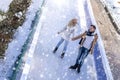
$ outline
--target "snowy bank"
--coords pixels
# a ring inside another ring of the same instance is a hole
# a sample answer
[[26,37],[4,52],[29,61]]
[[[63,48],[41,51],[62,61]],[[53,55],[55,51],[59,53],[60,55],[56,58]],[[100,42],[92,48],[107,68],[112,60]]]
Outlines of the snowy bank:
[[113,0],[115,1],[111,0],[100,0],[104,6],[106,11],[107,11],[109,17],[116,30],[118,33],[119,35],[120,33],[120,5],[119,0]]
[[[27,13],[26,14],[26,18],[24,24],[17,29],[14,35],[14,36],[13,40],[9,43],[8,48],[6,51],[5,56],[5,60],[0,60],[0,80],[2,80],[7,79],[10,74],[11,76],[11,73],[13,69],[12,66],[13,68],[14,63],[16,60],[19,54],[21,54],[21,51],[22,47],[27,39],[29,34],[31,31],[31,24],[34,18],[36,13],[39,9],[41,3],[40,0],[33,0],[33,1],[32,3],[28,9]],[[5,8],[5,12],[8,8],[8,6],[5,7],[7,8],[3,7]],[[9,2],[13,0],[9,0],[8,3],[9,4],[11,3]],[[3,0],[0,4],[2,4],[4,2]],[[6,1],[5,4],[7,3]]]
[[[107,78],[107,80],[113,80],[113,78],[110,68],[109,63],[107,59],[106,52],[105,54],[105,49],[103,45],[103,44],[100,33],[98,27],[97,28],[97,33],[99,37],[98,41],[98,45],[101,55],[102,60],[103,62],[102,61],[104,68]],[[96,25],[97,27],[97,24],[94,17],[91,4],[90,1],[91,0],[87,0],[88,2],[88,4],[90,16],[92,23]]]

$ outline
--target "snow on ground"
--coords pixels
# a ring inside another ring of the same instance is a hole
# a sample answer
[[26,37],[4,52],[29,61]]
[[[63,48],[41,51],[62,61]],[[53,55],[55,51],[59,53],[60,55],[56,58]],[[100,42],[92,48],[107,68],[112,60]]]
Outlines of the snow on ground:
[[117,2],[120,2],[120,0],[101,0],[108,8],[110,13],[112,16],[114,20],[118,26],[119,30],[120,28],[120,3]]
[[115,0],[114,5],[115,7],[119,7],[120,9],[120,0]]
[[[0,4],[0,11],[5,12],[7,12],[9,8],[10,3],[14,0],[3,0],[5,1],[1,1]],[[4,17],[0,15],[0,22]]]
[[[113,13],[115,13],[113,14],[119,16],[120,12],[120,4],[119,2],[118,4],[119,0],[107,0],[105,1],[104,1],[107,6],[108,6],[111,11]],[[110,9],[110,8],[111,8],[112,9]]]
[[[0,80],[4,80],[10,73],[11,68],[17,57],[20,53],[21,49],[29,34],[31,27],[32,20],[33,20],[36,13],[39,9],[40,6],[42,2],[41,0],[33,0],[33,1],[26,14],[26,20],[23,25],[19,27],[14,35],[14,36],[13,40],[9,43],[8,49],[6,51],[5,56],[6,56],[5,60],[0,60]],[[3,0],[5,1],[1,1],[0,4],[0,9],[3,9],[1,10],[6,11],[8,8],[8,6],[12,0]]]
[[[114,0],[116,1],[112,0],[103,0],[103,1],[108,8],[110,13],[112,16],[114,20],[113,21],[117,24],[118,28],[119,31],[120,29],[120,3],[117,2],[120,2],[120,0]],[[120,36],[117,34],[115,34],[119,37],[117,37],[120,41]]]
[[0,10],[6,12],[9,8],[10,3],[14,0],[3,0],[5,1],[0,1]]
[[[61,60],[60,56],[62,49],[63,45],[60,47],[56,54],[53,54],[52,51],[56,45],[59,40],[60,40],[60,35],[59,37],[56,33],[60,30],[67,24],[70,19],[74,18],[78,18],[80,23],[80,27],[78,27],[78,33],[77,31],[76,35],[78,35],[79,34],[81,30],[79,29],[83,29],[82,32],[83,31],[87,29],[86,24],[86,19],[83,3],[84,5],[84,0],[62,0],[47,0],[47,2],[43,10],[42,16],[40,21],[38,23],[42,25],[41,27],[40,34],[38,38],[37,44],[35,50],[32,62],[30,62],[31,64],[30,72],[29,72],[27,80],[96,80],[96,73],[94,64],[93,57],[92,55],[89,55],[85,61],[85,62],[82,68],[81,69],[81,73],[79,74],[76,73],[76,71],[67,69],[70,68],[68,67],[74,64],[78,53],[78,41],[73,41],[75,42],[70,41],[67,51],[63,60],[62,58]],[[37,25],[39,26],[41,25]]]

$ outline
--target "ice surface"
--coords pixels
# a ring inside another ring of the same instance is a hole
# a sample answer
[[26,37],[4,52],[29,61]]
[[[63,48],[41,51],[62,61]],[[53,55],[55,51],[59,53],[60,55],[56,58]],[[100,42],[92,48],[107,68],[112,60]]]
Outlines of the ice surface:
[[[93,56],[91,55],[89,55],[81,69],[81,73],[79,75],[76,71],[67,69],[70,68],[68,67],[74,64],[78,53],[78,41],[73,41],[75,42],[70,41],[67,51],[65,55],[64,59],[62,59],[61,60],[60,55],[62,51],[63,45],[62,45],[56,53],[57,54],[53,54],[52,51],[56,45],[60,38],[56,33],[60,30],[67,24],[69,20],[73,18],[77,18],[79,19],[80,27],[78,27],[78,32],[75,34],[77,35],[79,34],[81,30],[80,29],[83,31],[87,29],[86,25],[86,21],[84,7],[83,5],[84,1],[76,0],[64,1],[66,0],[47,0],[47,2],[45,6],[44,7],[40,22],[42,26],[41,27],[40,34],[37,43],[35,51],[33,56],[33,60],[31,61],[31,65],[30,72],[29,72],[27,80],[96,80],[96,74],[94,66]],[[57,2],[61,1],[60,2],[60,3]]]

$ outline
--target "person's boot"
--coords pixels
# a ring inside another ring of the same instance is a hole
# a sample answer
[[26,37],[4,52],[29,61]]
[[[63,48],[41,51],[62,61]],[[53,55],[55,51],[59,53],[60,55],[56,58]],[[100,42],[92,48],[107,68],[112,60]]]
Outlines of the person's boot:
[[66,52],[62,52],[61,57],[62,59],[64,57],[65,53]]
[[69,67],[69,69],[76,69],[78,66],[78,64],[76,64],[74,65]]
[[57,46],[53,51],[53,53],[57,53],[56,52],[58,48]]
[[81,66],[79,65],[78,64],[77,71],[79,74],[80,72]]

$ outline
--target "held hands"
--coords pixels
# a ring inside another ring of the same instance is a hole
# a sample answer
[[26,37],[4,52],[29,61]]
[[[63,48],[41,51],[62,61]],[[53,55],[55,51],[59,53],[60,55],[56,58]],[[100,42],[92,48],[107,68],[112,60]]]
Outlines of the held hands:
[[73,41],[76,39],[72,38],[70,39]]
[[90,49],[87,51],[91,54],[93,54],[93,50],[91,49]]

